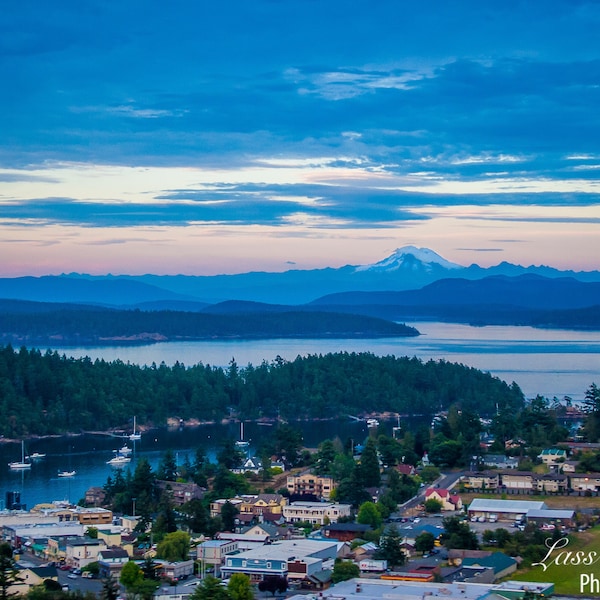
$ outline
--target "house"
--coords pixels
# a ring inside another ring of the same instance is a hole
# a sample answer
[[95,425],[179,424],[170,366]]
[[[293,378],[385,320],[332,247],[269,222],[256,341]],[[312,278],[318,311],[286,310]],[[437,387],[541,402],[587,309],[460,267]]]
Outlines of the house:
[[287,489],[290,495],[299,496],[305,495],[318,498],[322,498],[328,500],[334,487],[334,481],[332,477],[316,475],[310,471],[307,471],[296,475],[291,475],[287,477]]
[[114,547],[113,547],[102,550],[98,553],[99,573],[100,577],[104,578],[112,576],[118,579],[123,565],[131,559],[125,549]]
[[579,461],[573,460],[567,460],[565,461],[559,465],[559,470],[563,473],[568,474],[577,472],[576,471],[576,469],[579,463]]
[[232,469],[232,473],[241,474],[250,473],[259,474],[263,469],[262,461],[257,457],[247,457],[244,461],[241,466]]
[[17,564],[18,575],[19,581],[9,587],[8,591],[9,595],[17,594],[22,595],[26,594],[32,588],[43,584],[45,580],[52,580],[58,582],[58,574],[56,566],[22,567]]
[[394,468],[400,475],[413,476],[416,474],[416,470],[415,470],[414,466],[403,463],[396,465]]
[[550,466],[555,466],[560,462],[564,462],[567,458],[567,454],[566,450],[559,448],[548,448],[543,450],[538,456],[545,465]]
[[102,487],[98,487],[94,486],[86,490],[84,500],[86,505],[94,507],[102,506],[104,504],[106,497],[106,491]]
[[428,488],[425,493],[425,500],[436,500],[441,503],[442,507],[441,510],[446,511],[454,511],[462,509],[462,500],[458,494],[452,494],[449,490],[440,488]]
[[499,469],[516,469],[518,466],[518,459],[514,457],[508,457],[504,455],[500,454],[487,454],[482,457],[482,461],[483,465],[487,467],[491,467]]
[[326,522],[333,523],[337,522],[340,517],[350,516],[351,512],[351,505],[327,502],[301,502],[299,501],[283,507],[283,516],[288,523],[295,523],[304,522],[322,525],[326,524]]
[[206,490],[194,483],[187,483],[159,480],[156,482],[157,486],[161,492],[167,492],[172,501],[175,506],[180,506],[195,499],[202,499]]
[[370,525],[355,523],[332,523],[322,527],[321,532],[324,537],[341,541],[351,541],[357,538],[361,538],[367,532],[372,530],[372,526]]

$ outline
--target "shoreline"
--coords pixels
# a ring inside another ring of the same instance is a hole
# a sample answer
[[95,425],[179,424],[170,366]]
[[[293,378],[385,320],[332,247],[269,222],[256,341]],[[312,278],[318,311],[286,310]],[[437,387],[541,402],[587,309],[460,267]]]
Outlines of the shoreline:
[[[198,419],[191,419],[183,420],[177,417],[169,417],[165,425],[150,425],[138,426],[139,432],[143,434],[161,427],[172,429],[181,427],[190,428],[208,425],[235,423],[256,423],[257,425],[272,426],[279,424],[290,424],[290,421],[273,418],[244,419],[238,418],[224,418],[219,421],[213,420],[206,421]],[[76,437],[86,435],[94,435],[129,440],[129,434],[123,429],[111,429],[102,431],[87,430],[78,432],[69,432],[41,435],[28,435],[21,438],[7,438],[0,435],[0,444],[20,443],[22,441],[40,440],[65,437]],[[296,419],[297,422],[317,422],[332,421],[342,418],[350,418],[354,420],[365,421],[372,418],[384,421],[400,418],[407,418],[420,415],[399,415],[395,413],[386,412],[382,413],[369,413],[356,416],[346,415],[327,417],[316,417],[300,419]]]

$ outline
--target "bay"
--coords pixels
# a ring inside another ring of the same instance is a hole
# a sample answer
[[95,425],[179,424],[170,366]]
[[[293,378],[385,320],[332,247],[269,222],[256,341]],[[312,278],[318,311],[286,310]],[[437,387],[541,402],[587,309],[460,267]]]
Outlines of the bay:
[[[45,454],[45,458],[34,461],[31,468],[23,471],[11,471],[7,463],[21,456],[21,444],[16,442],[0,444],[0,508],[5,508],[6,492],[19,492],[23,503],[29,508],[39,503],[58,501],[78,502],[91,486],[102,486],[116,469],[106,463],[125,442],[132,450],[132,461],[121,469],[125,472],[128,468],[133,472],[138,460],[142,457],[148,460],[153,469],[157,469],[166,450],[175,452],[177,464],[182,464],[187,459],[192,461],[197,448],[201,447],[213,462],[224,439],[239,439],[241,426],[237,423],[220,423],[176,428],[157,428],[144,433],[139,441],[131,441],[126,438],[105,435],[89,434],[28,440],[25,451],[31,454],[37,452]],[[299,422],[292,424],[302,430],[304,447],[315,449],[322,440],[339,436],[343,442],[350,438],[356,443],[362,443],[368,435],[367,423],[346,418],[341,418],[333,421]],[[249,422],[244,424],[244,439],[249,441],[248,453],[252,455],[263,439],[271,437],[275,424],[265,425]],[[76,470],[76,475],[71,478],[58,477],[58,472],[63,470]],[[386,433],[391,435],[395,421],[380,423]]]
[[[370,352],[376,355],[415,356],[423,360],[446,360],[481,369],[508,382],[516,381],[528,398],[540,394],[549,398],[569,396],[576,401],[581,400],[592,381],[600,384],[600,333],[536,329],[528,327],[473,327],[457,324],[430,322],[412,323],[423,335],[413,338],[324,340],[320,339],[292,339],[189,342],[171,342],[140,346],[124,346],[51,348],[62,354],[76,358],[87,356],[93,360],[120,361],[141,365],[182,363],[188,366],[199,363],[226,367],[233,358],[239,366],[269,362],[279,356],[292,361],[300,355],[340,352]],[[11,472],[6,463],[20,458],[20,444],[0,444],[0,507],[7,491],[20,491],[24,502],[30,507],[39,502],[68,499],[77,502],[90,486],[102,486],[113,469],[107,463],[115,449],[120,448],[126,440],[96,435],[83,435],[30,441],[26,451],[46,453],[46,457],[26,472]],[[239,424],[216,424],[178,430],[159,429],[144,434],[139,442],[135,442],[133,459],[129,468],[133,469],[138,458],[144,455],[156,469],[165,450],[174,450],[180,463],[200,445],[213,455],[224,437],[238,439]],[[349,438],[359,441],[367,436],[366,424],[345,419],[331,422],[301,423],[306,447],[316,447],[321,440],[338,435],[343,441]],[[273,428],[247,422],[244,436],[251,441],[251,449]],[[77,470],[73,479],[58,478],[58,470]],[[389,430],[395,423],[386,423]]]

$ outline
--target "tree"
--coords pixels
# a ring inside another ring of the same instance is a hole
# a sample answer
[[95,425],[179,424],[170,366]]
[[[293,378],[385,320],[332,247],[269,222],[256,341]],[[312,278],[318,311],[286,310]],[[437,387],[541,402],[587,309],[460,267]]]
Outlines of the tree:
[[183,522],[190,532],[197,533],[206,533],[208,528],[209,514],[207,508],[201,500],[197,499],[193,499],[182,506],[180,510],[184,517]]
[[19,575],[19,572],[13,557],[12,549],[8,543],[2,542],[0,545],[0,599],[3,600],[19,595],[19,592],[9,592],[9,588],[22,580]]
[[326,475],[330,474],[330,471],[336,456],[336,453],[333,441],[329,439],[323,441],[320,445],[316,456],[315,473],[319,475]]
[[267,576],[259,582],[258,587],[259,591],[270,592],[273,596],[276,592],[280,593],[284,593],[287,589],[288,585],[287,578],[280,576]]
[[435,543],[435,538],[433,534],[429,532],[423,532],[416,537],[415,542],[415,550],[424,554],[431,551],[434,547]]
[[173,481],[177,481],[177,465],[174,453],[171,449],[167,449],[164,454],[159,465],[156,476],[158,480]]
[[406,556],[401,546],[402,544],[402,537],[396,525],[392,524],[388,528],[382,537],[379,548],[375,554],[376,559],[380,559],[387,560],[390,567],[399,566],[404,564],[406,560]]
[[336,559],[333,570],[332,577],[332,583],[337,583],[355,578],[360,577],[360,570],[357,564],[351,561],[347,561]]
[[442,535],[442,540],[447,549],[478,549],[479,545],[476,533],[471,530],[468,523],[460,521],[458,517],[454,516],[444,518],[442,522],[445,531]]
[[100,593],[101,600],[115,600],[119,597],[120,591],[118,582],[112,575],[102,580],[102,589]]
[[376,444],[372,438],[369,438],[361,455],[360,463],[361,467],[361,472],[363,483],[365,487],[378,487],[381,482],[381,476]]
[[425,511],[429,513],[438,513],[442,510],[443,506],[442,502],[435,498],[430,498],[424,502],[424,507]]
[[376,504],[371,501],[367,501],[360,505],[357,517],[357,522],[361,524],[366,524],[371,525],[373,529],[377,529],[381,526],[382,520],[382,516]]
[[235,528],[235,522],[236,518],[239,513],[239,509],[235,505],[228,501],[221,507],[221,517],[223,524],[224,529],[227,531],[233,531]]
[[141,568],[133,561],[129,561],[123,565],[120,576],[120,581],[128,591],[135,589],[136,586],[142,582],[143,578],[143,573]]
[[188,558],[190,546],[190,537],[186,532],[180,531],[176,531],[167,534],[157,546],[157,557],[164,559],[170,562],[182,561]]
[[249,578],[247,575],[240,573],[235,573],[230,576],[227,588],[229,595],[232,600],[253,600],[254,596]]
[[230,600],[230,596],[227,589],[226,589],[221,585],[221,581],[211,575],[207,575],[200,584],[197,585],[194,593],[190,596],[190,600]]

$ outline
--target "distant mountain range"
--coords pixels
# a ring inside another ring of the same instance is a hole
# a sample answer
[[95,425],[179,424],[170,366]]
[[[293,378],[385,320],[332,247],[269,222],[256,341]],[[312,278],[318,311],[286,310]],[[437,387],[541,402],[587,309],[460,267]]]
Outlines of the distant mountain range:
[[115,307],[135,307],[144,310],[159,310],[163,309],[193,311],[201,310],[208,305],[229,300],[240,300],[290,305],[303,305],[327,295],[349,292],[371,292],[416,290],[442,279],[478,280],[492,276],[538,275],[547,278],[561,278],[570,277],[581,282],[600,282],[600,271],[584,272],[561,271],[547,266],[534,266],[524,267],[503,262],[494,267],[484,268],[474,264],[468,267],[449,262],[430,249],[407,246],[397,250],[385,259],[374,264],[309,270],[290,270],[282,273],[262,272],[209,276],[165,275],[140,275],[96,276],[77,274],[54,276],[7,278],[0,278],[0,298],[50,302],[94,304]]
[[505,264],[486,269],[477,266],[463,267],[447,261],[431,250],[407,247],[372,265],[277,273],[252,273],[207,277],[143,275],[138,277],[118,276],[95,277],[77,274],[57,276],[0,279],[0,343],[35,345],[142,343],[171,340],[295,337],[393,337],[418,335],[418,331],[400,324],[420,320],[433,320],[484,325],[527,325],[541,327],[600,330],[600,273],[568,273],[545,267],[521,267]]

